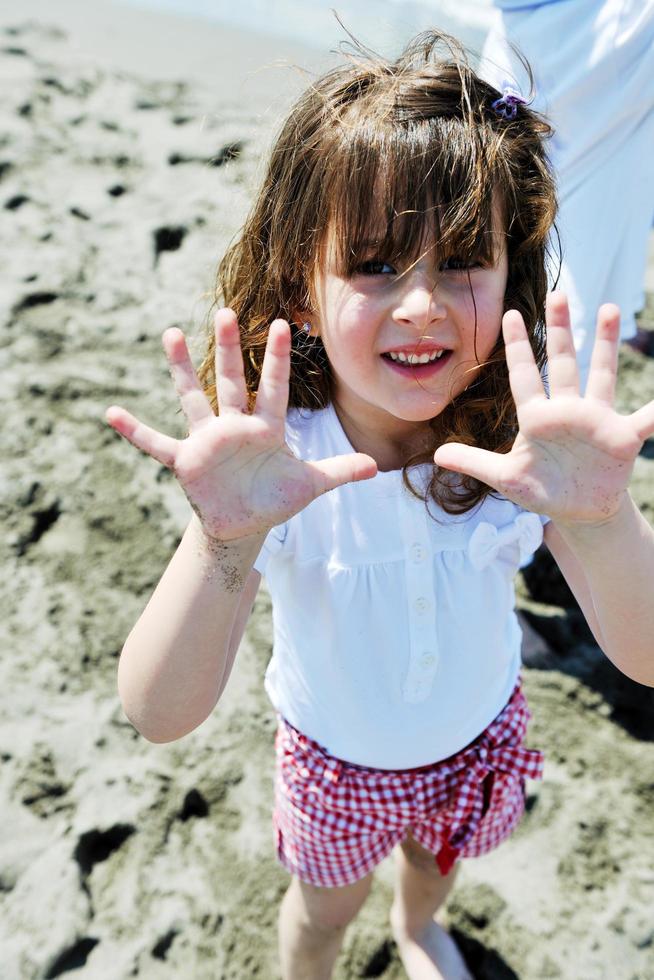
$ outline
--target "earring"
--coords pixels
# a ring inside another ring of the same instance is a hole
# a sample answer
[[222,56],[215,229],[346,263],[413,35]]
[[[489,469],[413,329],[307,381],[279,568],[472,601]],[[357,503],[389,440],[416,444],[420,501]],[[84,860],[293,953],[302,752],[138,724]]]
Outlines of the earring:
[[313,335],[311,322],[305,321],[293,332],[292,365],[292,371],[296,372],[295,377],[305,390],[305,397],[317,407],[324,407],[325,401],[325,386],[328,382],[328,364],[326,354],[319,333]]
[[313,333],[313,327],[310,322],[306,321],[296,329],[298,330],[292,335],[296,345],[296,349],[301,352],[305,357],[310,356],[314,358],[320,358],[324,350],[319,333]]

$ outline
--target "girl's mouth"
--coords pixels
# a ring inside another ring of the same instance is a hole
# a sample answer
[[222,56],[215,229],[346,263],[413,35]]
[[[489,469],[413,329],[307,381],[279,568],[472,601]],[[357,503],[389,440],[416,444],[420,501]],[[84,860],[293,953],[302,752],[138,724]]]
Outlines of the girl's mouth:
[[421,378],[430,376],[438,372],[450,358],[452,351],[447,349],[440,349],[422,353],[386,352],[381,355],[391,369],[405,376],[419,377]]

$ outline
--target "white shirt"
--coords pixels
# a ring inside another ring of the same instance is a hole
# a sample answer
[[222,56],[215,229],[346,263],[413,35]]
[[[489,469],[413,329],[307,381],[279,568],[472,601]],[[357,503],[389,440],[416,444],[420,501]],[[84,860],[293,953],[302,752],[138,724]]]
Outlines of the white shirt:
[[561,0],[493,0],[494,6],[501,10],[519,10],[540,7],[550,4],[561,2]]
[[[542,541],[542,520],[503,498],[488,497],[479,507],[461,516],[450,516],[431,503],[430,510],[404,487],[401,471],[392,471],[328,492],[269,534],[255,566],[266,577],[273,604],[274,646],[264,683],[273,706],[295,727],[324,747],[334,756],[361,765],[391,770],[426,765],[454,754],[482,732],[507,703],[519,674],[521,633],[514,611],[514,576],[520,564]],[[314,460],[353,451],[332,406],[317,412],[292,410],[287,417],[287,442],[299,458]],[[424,478],[432,470],[428,464],[413,471]]]

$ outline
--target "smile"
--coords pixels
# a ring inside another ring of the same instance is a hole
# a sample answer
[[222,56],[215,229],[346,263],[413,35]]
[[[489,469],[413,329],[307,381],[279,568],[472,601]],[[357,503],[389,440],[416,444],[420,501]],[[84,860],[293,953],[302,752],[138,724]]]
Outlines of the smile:
[[453,353],[451,349],[441,348],[437,350],[425,351],[421,353],[409,351],[392,351],[384,352],[381,356],[388,368],[396,375],[414,380],[419,379],[426,381],[444,371]]
[[397,362],[413,365],[421,365],[431,363],[440,358],[446,351],[443,349],[426,353],[419,354],[411,353],[407,354],[403,352],[388,352],[384,355]]

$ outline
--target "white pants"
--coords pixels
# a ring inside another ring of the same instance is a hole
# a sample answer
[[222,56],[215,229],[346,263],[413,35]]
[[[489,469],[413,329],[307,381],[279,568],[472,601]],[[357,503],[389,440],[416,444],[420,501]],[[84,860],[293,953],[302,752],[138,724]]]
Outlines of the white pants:
[[[500,90],[505,79],[528,95],[527,74],[509,45],[512,41],[527,58],[534,74],[535,94],[532,106],[549,118],[556,132],[548,150],[557,176],[560,210],[557,222],[564,256],[558,288],[568,294],[580,372],[585,383],[592,351],[597,309],[602,302],[616,302],[622,310],[622,339],[635,336],[635,315],[644,305],[643,286],[649,236],[654,214],[654,0],[563,0],[531,9],[497,12],[484,49],[479,73]],[[551,286],[559,267],[556,262],[549,267]]]

